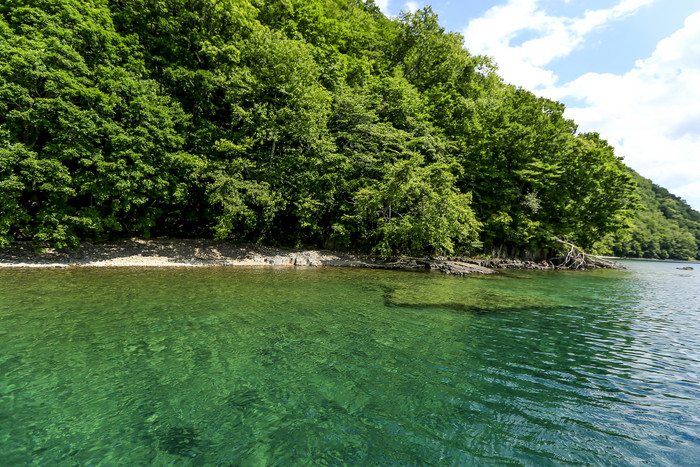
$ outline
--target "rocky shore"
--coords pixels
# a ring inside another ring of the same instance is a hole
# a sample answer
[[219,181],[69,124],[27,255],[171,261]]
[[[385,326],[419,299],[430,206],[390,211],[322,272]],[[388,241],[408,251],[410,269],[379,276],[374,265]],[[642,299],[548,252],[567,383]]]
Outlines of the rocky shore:
[[383,259],[363,255],[327,250],[302,250],[273,248],[254,245],[243,245],[222,241],[191,239],[131,239],[105,243],[83,243],[76,249],[53,250],[48,248],[43,252],[35,252],[30,242],[13,242],[7,249],[0,249],[0,267],[73,267],[77,266],[96,267],[195,267],[218,266],[253,266],[352,267],[382,269],[395,269],[435,271],[450,275],[493,274],[498,269],[560,269],[552,263],[498,259],[485,260],[457,258],[395,258]]

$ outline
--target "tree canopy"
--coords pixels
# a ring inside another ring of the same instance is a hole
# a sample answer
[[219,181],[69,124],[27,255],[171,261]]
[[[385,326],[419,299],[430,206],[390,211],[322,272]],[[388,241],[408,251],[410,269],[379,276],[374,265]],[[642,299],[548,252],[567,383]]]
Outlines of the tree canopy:
[[20,237],[58,247],[75,245],[82,239],[100,240],[128,236],[210,237],[280,245],[331,245],[385,254],[548,251],[557,247],[551,235],[567,238],[586,249],[598,244],[627,224],[637,206],[634,179],[609,145],[595,133],[578,134],[576,125],[563,116],[564,106],[503,82],[490,58],[471,54],[459,34],[444,31],[431,7],[387,19],[370,0],[0,0],[0,246]]

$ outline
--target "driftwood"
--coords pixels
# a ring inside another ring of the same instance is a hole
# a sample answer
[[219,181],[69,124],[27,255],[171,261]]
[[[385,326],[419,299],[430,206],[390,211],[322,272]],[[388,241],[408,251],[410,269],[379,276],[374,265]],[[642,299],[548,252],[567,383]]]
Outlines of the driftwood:
[[570,269],[605,268],[616,268],[620,267],[618,264],[587,253],[571,242],[560,238],[547,230],[540,228],[538,229],[547,234],[554,240],[562,245],[563,249],[560,257],[554,259],[559,267]]

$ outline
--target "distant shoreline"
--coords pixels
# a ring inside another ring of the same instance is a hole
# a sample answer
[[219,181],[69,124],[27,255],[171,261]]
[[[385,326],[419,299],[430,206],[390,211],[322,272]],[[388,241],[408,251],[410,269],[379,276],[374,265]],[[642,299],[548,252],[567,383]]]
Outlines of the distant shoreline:
[[689,260],[677,259],[670,259],[650,258],[628,257],[604,256],[598,256],[604,259],[616,261],[620,260],[641,261],[669,262],[688,263],[700,263],[700,259]]
[[564,269],[548,263],[511,259],[433,258],[378,258],[360,254],[326,250],[286,249],[203,239],[182,239],[160,238],[147,240],[134,238],[103,243],[83,242],[76,249],[50,250],[36,253],[29,241],[14,241],[7,249],[0,249],[0,268],[44,268],[89,267],[207,267],[219,266],[240,267],[268,266],[299,267],[345,267],[434,271],[452,275],[493,274],[498,269],[524,269],[545,270]]

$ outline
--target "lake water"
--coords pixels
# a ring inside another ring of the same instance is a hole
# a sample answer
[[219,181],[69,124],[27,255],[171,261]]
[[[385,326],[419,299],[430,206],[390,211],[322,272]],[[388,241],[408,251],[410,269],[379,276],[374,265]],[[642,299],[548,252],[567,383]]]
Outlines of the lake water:
[[700,465],[700,264],[691,271],[680,271],[677,263],[627,262],[628,271],[554,272],[513,272],[493,277],[452,277],[426,273],[341,269],[277,269],[269,268],[0,270],[0,464],[7,465],[416,465],[522,464],[527,465]]

